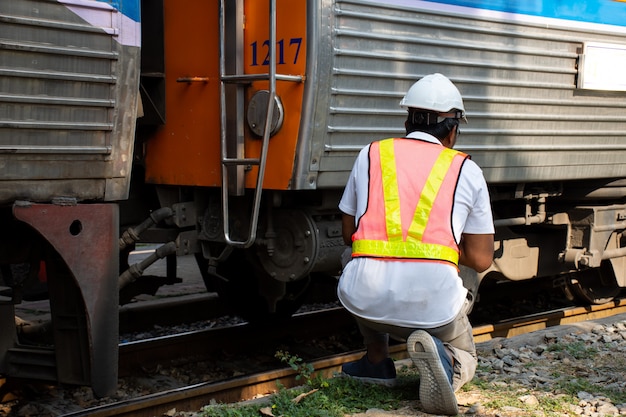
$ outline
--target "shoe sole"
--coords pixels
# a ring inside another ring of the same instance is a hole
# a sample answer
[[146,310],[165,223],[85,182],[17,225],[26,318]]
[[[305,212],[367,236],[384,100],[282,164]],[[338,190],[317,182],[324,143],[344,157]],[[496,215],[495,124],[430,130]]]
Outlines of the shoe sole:
[[427,332],[423,331],[416,331],[411,334],[407,341],[407,351],[413,362],[419,370],[420,376],[419,399],[425,411],[432,414],[458,415],[458,406],[454,392],[447,375],[441,363],[435,342]]

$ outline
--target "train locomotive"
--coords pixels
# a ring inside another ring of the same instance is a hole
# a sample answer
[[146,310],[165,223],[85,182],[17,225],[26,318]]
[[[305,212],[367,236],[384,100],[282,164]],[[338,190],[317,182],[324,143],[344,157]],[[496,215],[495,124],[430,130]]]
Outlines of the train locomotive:
[[[249,318],[291,314],[297,309],[313,280],[339,274],[343,246],[338,202],[358,151],[371,140],[402,135],[405,112],[398,104],[410,85],[425,74],[440,72],[449,77],[462,92],[469,120],[455,147],[469,154],[483,170],[490,188],[496,231],[493,265],[479,276],[464,270],[464,284],[477,295],[481,285],[535,279],[562,287],[569,297],[593,304],[611,301],[626,285],[626,44],[626,3],[622,0],[525,1],[483,0],[223,0],[212,2],[193,0],[16,0],[0,2],[0,271],[0,375],[90,386],[99,397],[111,394],[117,385],[118,308],[146,285],[142,272],[156,259],[167,258],[168,274],[161,282],[176,282],[176,256],[194,255],[208,291],[216,291]],[[50,343],[30,344],[21,337],[14,310],[34,286],[43,287],[51,309]],[[129,266],[128,254],[140,243],[163,244],[146,261]]]

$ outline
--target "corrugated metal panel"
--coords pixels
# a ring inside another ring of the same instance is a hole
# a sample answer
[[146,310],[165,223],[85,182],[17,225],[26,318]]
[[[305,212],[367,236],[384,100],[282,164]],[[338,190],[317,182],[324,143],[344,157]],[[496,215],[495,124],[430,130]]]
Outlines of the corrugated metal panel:
[[370,141],[389,136],[403,136],[405,112],[398,103],[412,83],[426,74],[440,72],[451,78],[463,94],[470,124],[464,125],[456,148],[471,154],[491,183],[626,176],[626,99],[623,93],[583,91],[576,88],[577,65],[584,41],[626,43],[624,32],[615,34],[573,26],[563,27],[508,21],[491,18],[478,19],[445,11],[419,10],[386,5],[381,2],[347,0],[334,2],[327,15],[332,24],[320,30],[329,29],[330,50],[320,44],[319,60],[323,62],[327,57],[332,69],[328,75],[316,74],[317,87],[328,85],[327,93],[331,104],[329,109],[316,108],[315,126],[323,126],[313,133],[324,139],[312,147],[311,159],[319,159],[317,187],[334,187],[344,185],[357,151]]
[[139,65],[138,30],[139,24],[124,16],[108,2],[88,0],[14,0],[0,2],[0,165],[2,172],[0,179],[0,203],[22,199],[37,201],[50,201],[56,197],[67,197],[79,200],[119,200],[127,197],[130,181],[138,91]]
[[111,152],[112,110],[115,106],[114,87],[116,80],[116,64],[118,53],[110,34],[116,31],[112,27],[98,28],[80,22],[62,6],[53,7],[49,2],[20,1],[3,2],[4,7],[0,7],[0,76],[0,152],[37,153],[66,153],[107,154]]

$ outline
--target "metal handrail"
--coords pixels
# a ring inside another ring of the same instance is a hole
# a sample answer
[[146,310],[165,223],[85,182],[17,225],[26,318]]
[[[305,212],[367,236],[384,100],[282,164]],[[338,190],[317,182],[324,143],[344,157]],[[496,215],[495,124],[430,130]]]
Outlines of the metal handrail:
[[[269,73],[262,78],[257,75],[226,75],[225,48],[225,28],[226,24],[224,0],[221,0],[220,33],[221,38],[220,47],[220,61],[221,91],[220,104],[222,109],[221,114],[221,150],[222,172],[222,196],[223,226],[224,236],[226,243],[235,247],[246,248],[250,247],[255,241],[258,222],[258,215],[260,211],[260,204],[268,150],[276,93],[276,63],[274,58],[276,54],[276,0],[270,0],[269,21],[269,57]],[[226,106],[226,94],[224,84],[230,82],[252,81],[250,80],[269,79],[269,88],[267,112],[264,126],[260,158],[256,159],[250,158],[229,158],[227,154],[227,148],[226,115],[224,110]],[[252,165],[258,165],[258,171],[248,236],[246,240],[240,241],[232,239],[230,235],[229,218],[229,203],[228,166],[237,165]]]

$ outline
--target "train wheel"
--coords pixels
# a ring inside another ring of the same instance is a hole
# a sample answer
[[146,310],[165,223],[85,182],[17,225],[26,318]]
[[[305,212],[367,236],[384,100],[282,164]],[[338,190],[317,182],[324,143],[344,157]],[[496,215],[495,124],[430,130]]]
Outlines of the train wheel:
[[610,262],[603,261],[600,267],[586,270],[573,274],[567,282],[565,290],[569,298],[587,304],[603,304],[612,301],[622,291],[618,285]]
[[211,275],[212,288],[224,299],[237,315],[250,322],[259,322],[285,319],[290,317],[302,304],[306,296],[310,281],[309,277],[288,283],[273,279],[251,260],[244,250],[235,249],[228,259],[217,267],[216,274]]

